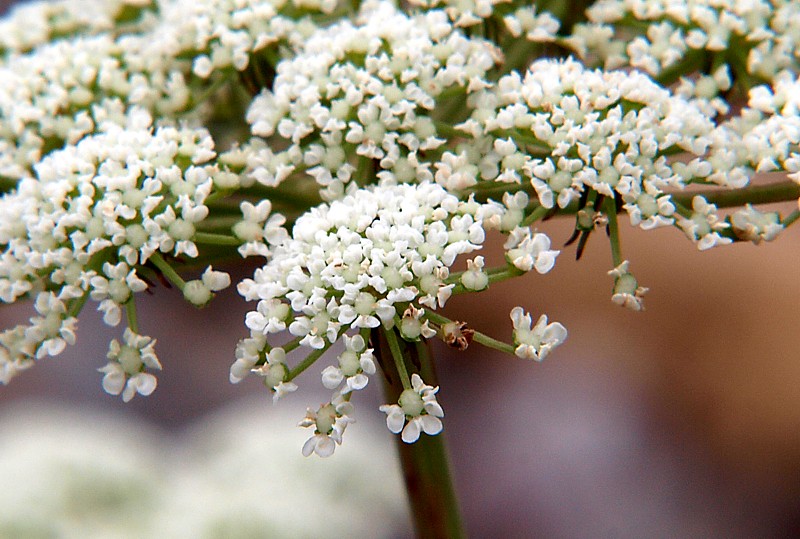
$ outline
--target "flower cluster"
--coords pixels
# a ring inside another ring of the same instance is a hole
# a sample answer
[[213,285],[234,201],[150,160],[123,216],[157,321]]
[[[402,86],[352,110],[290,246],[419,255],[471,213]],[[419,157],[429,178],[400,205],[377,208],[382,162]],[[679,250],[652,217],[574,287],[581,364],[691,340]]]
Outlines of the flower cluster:
[[[213,160],[216,156],[212,139],[204,129],[152,126],[152,118],[144,110],[132,109],[122,125],[109,121],[103,124],[101,132],[49,155],[35,166],[36,177],[21,180],[16,189],[0,198],[0,299],[7,304],[26,297],[35,297],[38,316],[31,319],[31,324],[2,333],[2,379],[5,383],[15,371],[44,356],[60,354],[65,344],[74,342],[75,317],[88,297],[97,302],[107,325],[118,326],[123,308],[131,308],[133,295],[148,289],[148,279],[164,269],[164,257],[198,257],[199,251],[194,237],[209,211],[205,199],[219,189],[214,180],[221,178],[224,185],[228,182],[225,169]],[[229,285],[228,275],[208,268],[201,279],[183,284],[184,295],[195,304],[207,303],[212,293]],[[105,388],[118,395],[125,380],[117,366],[122,363],[128,376],[135,374],[130,361],[115,360],[114,369],[106,371]],[[136,387],[145,395],[153,384],[148,378],[129,378],[127,387]],[[126,334],[126,345],[138,348],[139,336]],[[152,368],[159,362],[147,351],[144,364]],[[124,394],[127,401],[133,395],[127,388]],[[121,353],[117,345],[114,358]]]
[[[674,206],[665,190],[681,189],[694,180],[715,181],[727,186],[736,178],[735,174],[724,175],[712,170],[702,157],[714,140],[714,124],[691,102],[674,96],[644,75],[636,72],[587,70],[577,61],[542,60],[533,63],[524,75],[512,73],[501,78],[495,87],[472,96],[474,111],[458,128],[474,137],[475,143],[486,148],[476,166],[481,172],[480,179],[511,184],[529,183],[535,191],[542,206],[565,208],[590,190],[600,195],[622,198],[637,225],[646,228],[673,223]],[[697,157],[688,163],[671,163],[666,156],[677,150]],[[445,185],[452,187],[452,180],[448,175]]]
[[[465,290],[484,288],[488,283],[482,256],[470,261],[467,272],[451,275],[450,270],[458,257],[482,248],[487,229],[511,228],[507,258],[508,266],[519,273],[535,269],[542,274],[552,269],[557,252],[550,249],[550,241],[544,234],[532,232],[510,216],[513,197],[506,197],[507,203],[464,201],[434,183],[363,188],[339,200],[312,209],[297,220],[291,236],[274,246],[266,265],[238,285],[239,292],[247,299],[258,303],[245,319],[252,336],[239,342],[236,361],[231,370],[231,380],[240,381],[249,368],[260,374],[276,396],[296,389],[291,380],[344,335],[345,349],[338,357],[338,366],[329,366],[322,371],[323,386],[336,391],[327,411],[336,409],[335,402],[366,386],[370,375],[375,372],[374,356],[367,344],[372,328],[396,331],[408,342],[435,335],[436,319],[429,318],[431,312],[444,306],[457,286]],[[306,349],[309,355],[293,371],[286,366],[286,350]],[[312,418],[317,427],[316,437],[332,437],[338,443],[345,423],[338,429],[330,425],[320,429],[318,414]],[[296,340],[279,348],[270,348],[269,337],[286,329]],[[424,431],[430,433],[432,419],[423,420]],[[334,447],[325,441],[323,453]],[[397,414],[390,414],[395,427]]]
[[[781,71],[788,70],[796,73],[800,67],[797,44],[800,39],[800,4],[791,0],[757,0],[745,2],[730,0],[688,0],[680,2],[661,0],[599,0],[586,11],[590,23],[578,25],[567,42],[584,57],[598,57],[608,70],[629,65],[670,82],[686,72],[707,66],[725,65],[732,71],[735,81],[751,86],[753,81],[773,81]],[[699,93],[709,95],[728,88],[730,84],[708,73],[699,83]]]
[[[213,111],[207,102],[208,97],[217,94],[222,83],[236,79],[236,72],[249,68],[252,55],[275,55],[279,44],[301,42],[303,33],[296,27],[304,22],[281,14],[280,8],[292,9],[291,3],[221,0],[178,0],[160,5],[157,18],[143,16],[141,25],[132,25],[126,32],[101,31],[115,15],[131,17],[138,13],[125,10],[122,3],[110,5],[94,18],[85,22],[75,13],[88,7],[73,0],[49,8],[34,4],[35,20],[58,21],[57,12],[66,11],[65,30],[86,26],[90,31],[48,42],[31,27],[14,19],[9,20],[29,33],[10,40],[20,43],[16,49],[29,50],[0,65],[0,113],[5,120],[0,126],[0,177],[18,179],[29,175],[31,167],[50,151],[75,142],[95,131],[104,118],[132,106],[141,107],[165,118],[190,117],[205,118]],[[320,8],[327,13],[335,6],[335,2],[325,2]],[[256,58],[253,76],[259,73],[261,58]]]
[[[232,282],[228,274],[213,269],[222,258],[264,257],[263,265],[236,287],[254,306],[244,319],[250,335],[238,343],[229,379],[235,383],[255,373],[278,399],[299,389],[294,380],[336,345],[340,352],[320,373],[331,400],[306,414],[300,425],[314,430],[302,453],[330,456],[355,416],[351,398],[381,369],[398,402],[382,406],[389,429],[407,442],[441,431],[443,412],[428,372],[422,340],[436,338],[461,351],[474,342],[539,362],[567,338],[565,326],[514,308],[512,340],[506,344],[440,312],[454,294],[475,293],[527,272],[548,273],[559,255],[537,224],[558,215],[572,215],[579,258],[592,231],[605,228],[612,253],[613,303],[641,311],[644,292],[621,252],[619,215],[641,229],[676,226],[701,250],[738,241],[768,242],[800,217],[800,208],[787,216],[755,209],[758,203],[798,199],[800,179],[800,3],[762,0],[596,0],[581,24],[568,3],[483,0],[338,1],[330,0],[60,0],[19,8],[0,25],[0,302],[32,300],[34,312],[28,323],[0,332],[0,382],[4,383],[38,359],[59,354],[74,341],[78,314],[91,298],[109,326],[127,325],[120,340],[111,340],[102,387],[126,401],[156,389],[154,340],[139,332],[134,298],[160,281],[177,287],[188,302],[201,307]],[[477,253],[491,236],[503,238],[503,260],[498,264]],[[787,178],[775,186],[758,185],[760,173],[783,173]],[[573,48],[583,60],[551,57],[559,45]],[[202,271],[186,281],[178,270]]]
[[[314,28],[313,15],[329,14],[337,7],[337,0],[322,0],[316,1],[296,0],[174,0],[164,3],[160,12],[159,24],[147,37],[154,39],[155,53],[172,58],[190,58],[193,75],[206,79],[214,73],[231,68],[243,72],[250,64],[251,58],[260,55],[277,56],[277,45],[283,44],[300,45],[308,33]],[[257,63],[263,59],[254,58]]]
[[152,0],[56,0],[48,2],[26,2],[15,5],[11,13],[0,21],[0,54],[28,52],[38,46],[56,39],[79,35],[85,36],[108,32],[118,33],[122,27],[130,32],[145,24],[146,14],[151,15],[156,3]]
[[432,163],[445,140],[435,124],[434,111],[466,94],[488,86],[487,73],[500,57],[488,41],[467,37],[451,25],[443,11],[433,11],[410,17],[383,1],[363,15],[364,23],[359,25],[343,22],[313,33],[296,56],[278,63],[272,89],[266,89],[254,99],[246,115],[254,136],[280,138],[270,146],[254,138],[248,171],[263,185],[276,186],[296,172],[305,172],[323,187],[323,197],[331,200],[342,196],[350,181],[364,182],[375,176],[384,183],[419,182],[432,178]]
[[[342,199],[314,208],[296,221],[291,237],[274,247],[269,262],[237,287],[247,300],[258,301],[257,308],[247,316],[247,326],[256,334],[272,334],[286,329],[299,340],[299,345],[316,350],[330,346],[348,329],[393,327],[410,304],[435,309],[443,307],[457,284],[450,278],[450,269],[458,256],[481,248],[488,228],[498,228],[507,206],[493,202],[483,204],[460,200],[436,184],[402,185],[358,190]],[[537,268],[542,274],[552,267],[555,255],[543,233],[531,236],[529,229],[515,226],[510,259],[522,270]]]

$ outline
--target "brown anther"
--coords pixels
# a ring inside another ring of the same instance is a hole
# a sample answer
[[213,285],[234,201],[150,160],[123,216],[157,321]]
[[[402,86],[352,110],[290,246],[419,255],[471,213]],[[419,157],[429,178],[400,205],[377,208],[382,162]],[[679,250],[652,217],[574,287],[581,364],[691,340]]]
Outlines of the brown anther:
[[462,322],[454,321],[455,322],[450,322],[442,326],[443,340],[447,345],[460,351],[466,350],[471,343],[475,332],[473,329],[468,328],[466,322]]
[[597,212],[592,218],[593,225],[597,228],[604,227],[608,225],[608,216],[601,212]]

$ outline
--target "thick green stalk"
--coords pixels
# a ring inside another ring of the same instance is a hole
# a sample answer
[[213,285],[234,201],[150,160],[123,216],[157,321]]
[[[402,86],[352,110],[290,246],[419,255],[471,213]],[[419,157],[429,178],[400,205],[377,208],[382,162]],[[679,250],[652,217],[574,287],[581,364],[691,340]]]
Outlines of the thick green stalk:
[[[433,436],[422,434],[414,444],[405,444],[398,434],[396,440],[417,538],[454,539],[465,537],[456,495],[451,475],[444,433]],[[372,334],[373,345],[380,364],[384,370],[384,393],[388,403],[397,403],[403,388],[400,374],[393,359],[384,330],[375,330]],[[409,343],[398,336],[397,341],[400,346],[406,368],[419,373],[426,384],[437,385],[429,349],[425,343]]]
[[672,199],[690,208],[693,196],[701,195],[710,203],[715,204],[718,208],[722,208],[742,206],[748,203],[754,205],[790,201],[800,198],[800,185],[791,180],[784,180],[767,184],[752,184],[741,189],[723,190],[689,191],[672,194]]

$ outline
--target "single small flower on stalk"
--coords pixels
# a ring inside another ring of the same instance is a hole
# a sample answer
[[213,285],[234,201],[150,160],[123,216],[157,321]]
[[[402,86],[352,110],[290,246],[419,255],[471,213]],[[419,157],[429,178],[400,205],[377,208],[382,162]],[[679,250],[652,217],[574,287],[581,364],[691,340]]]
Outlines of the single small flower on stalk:
[[342,393],[336,393],[330,402],[321,406],[315,411],[308,407],[306,417],[297,425],[301,427],[314,428],[314,435],[306,441],[302,449],[302,454],[307,457],[314,453],[321,457],[328,457],[332,455],[337,445],[342,445],[342,436],[348,424],[356,420],[352,417],[354,410],[353,405],[343,397]]
[[483,256],[477,256],[473,259],[467,260],[467,270],[462,274],[461,281],[465,288],[469,290],[479,291],[485,289],[489,283],[489,277],[483,270],[485,264]]
[[730,219],[733,230],[737,237],[758,244],[762,241],[772,241],[784,228],[780,222],[780,218],[777,212],[770,212],[764,213],[759,211],[747,204],[744,209],[739,210],[731,215]]
[[213,297],[213,292],[218,292],[230,286],[230,277],[227,273],[213,270],[209,265],[199,279],[192,280],[185,283],[183,291],[184,298],[190,303],[196,306],[202,307],[209,303]]
[[351,337],[344,336],[345,350],[338,357],[339,367],[329,366],[322,371],[322,383],[328,389],[336,389],[344,380],[346,384],[341,391],[343,395],[354,390],[360,390],[367,386],[369,380],[368,376],[376,372],[373,353],[373,349],[367,348],[364,338],[359,333]]
[[399,328],[400,333],[405,340],[410,341],[417,341],[421,338],[431,338],[437,334],[436,330],[431,327],[429,321],[423,318],[425,313],[425,308],[417,308],[410,304],[404,312],[402,316]]
[[154,346],[156,341],[149,337],[137,334],[129,328],[125,329],[122,344],[115,339],[110,342],[108,354],[109,363],[98,370],[104,374],[102,384],[105,391],[110,394],[117,395],[121,393],[124,402],[129,402],[137,393],[144,396],[148,396],[156,389],[157,383],[156,377],[144,369],[161,370],[161,365],[155,353]]
[[692,203],[693,212],[690,218],[683,218],[678,221],[678,225],[683,229],[687,237],[696,242],[698,250],[706,250],[716,246],[730,244],[734,240],[720,234],[730,228],[730,224],[719,217],[716,206],[707,202],[704,197],[698,195],[693,198]]
[[[276,347],[265,354],[266,360],[261,366],[252,369],[252,372],[263,377],[264,385],[271,389],[274,403],[282,397],[297,390],[297,385],[290,381],[286,381],[289,371],[286,361],[286,354],[284,348]],[[232,377],[234,371],[232,367]]]
[[567,336],[567,330],[563,325],[557,322],[549,323],[546,315],[542,314],[536,323],[532,328],[532,319],[530,313],[525,313],[522,307],[515,307],[510,314],[513,324],[513,338],[516,346],[515,353],[520,358],[541,361],[545,359],[551,350],[563,343]]
[[402,432],[401,437],[405,443],[412,443],[417,441],[422,432],[429,435],[436,435],[442,431],[443,425],[440,418],[444,417],[444,411],[436,399],[436,394],[440,388],[424,384],[422,378],[416,373],[411,375],[411,388],[403,390],[396,404],[386,404],[380,406],[380,410],[387,414],[386,420],[387,426],[391,432],[397,434]]
[[638,282],[633,275],[628,269],[630,262],[626,260],[614,269],[609,271],[608,275],[614,278],[614,284],[612,296],[612,302],[619,305],[635,311],[639,311],[644,310],[643,297],[649,288],[639,286]]

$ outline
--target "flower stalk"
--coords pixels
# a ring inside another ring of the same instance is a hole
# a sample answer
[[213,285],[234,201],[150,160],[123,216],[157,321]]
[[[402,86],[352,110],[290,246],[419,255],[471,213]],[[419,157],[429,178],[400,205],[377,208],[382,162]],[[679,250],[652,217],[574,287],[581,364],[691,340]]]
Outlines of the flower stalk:
[[[396,437],[396,443],[408,495],[416,536],[437,539],[457,539],[465,536],[449,461],[444,432],[434,436],[422,436],[413,444],[404,443],[400,437]],[[397,363],[391,359],[390,336],[395,330],[374,330],[372,334],[375,353],[384,370],[384,396],[388,402],[396,402],[405,388],[402,382],[404,376],[397,370]],[[394,337],[405,365],[418,364],[426,382],[436,384],[435,374],[429,347],[426,342],[413,343]]]

